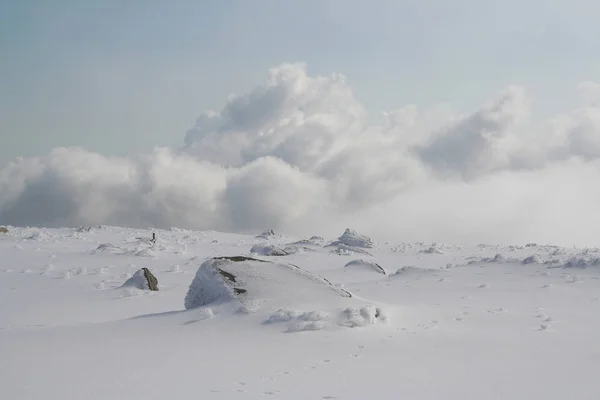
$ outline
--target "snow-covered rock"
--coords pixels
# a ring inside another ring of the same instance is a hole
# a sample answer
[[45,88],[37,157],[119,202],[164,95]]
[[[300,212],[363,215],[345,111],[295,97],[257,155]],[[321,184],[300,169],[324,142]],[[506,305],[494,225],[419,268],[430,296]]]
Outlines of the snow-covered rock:
[[600,258],[596,257],[577,257],[577,256],[569,259],[564,265],[565,268],[585,268],[593,266],[600,266]]
[[274,230],[273,229],[269,229],[265,231],[256,236],[258,238],[264,239],[268,239],[276,236],[276,234]]
[[[323,329],[332,324],[347,326],[363,326],[359,324],[348,324],[347,309],[361,309],[367,307],[377,307],[365,300],[354,297],[351,293],[321,277],[308,272],[294,265],[239,256],[237,257],[217,257],[208,259],[199,267],[195,277],[189,287],[184,303],[186,310],[209,306],[213,308],[223,305],[234,305],[238,312],[262,315],[263,324],[271,324],[286,323],[288,333]],[[369,319],[368,323],[377,322]]]
[[325,242],[324,238],[323,238],[319,236],[312,236],[311,238],[307,239],[298,240],[298,241],[291,243],[287,244],[290,246],[315,246],[322,247]]
[[264,245],[258,244],[251,247],[250,253],[255,254],[266,256],[285,256],[296,252],[296,249],[292,247],[283,248],[279,246],[275,245]]
[[372,240],[368,237],[348,228],[345,231],[335,242],[331,243],[332,246],[336,246],[340,244],[353,247],[364,248],[372,248],[374,245]]
[[416,276],[431,275],[436,271],[434,270],[425,268],[421,268],[412,266],[404,266],[399,268],[396,272],[390,275],[391,278],[400,277],[407,277]]
[[538,255],[534,254],[523,259],[521,263],[524,264],[542,264],[543,262],[541,258]]
[[124,288],[131,288],[131,287],[143,290],[158,291],[158,281],[156,277],[147,268],[143,268],[136,271],[131,278],[130,278],[121,286]]
[[443,254],[443,253],[437,246],[433,245],[426,249],[420,250],[419,253],[428,254]]
[[363,248],[349,245],[336,241],[324,247],[328,248],[332,248],[331,252],[339,255],[350,256],[356,254],[362,254],[372,256],[372,254]]
[[386,272],[384,268],[383,268],[378,264],[374,262],[369,262],[362,260],[358,259],[360,260],[355,260],[348,262],[345,266],[345,268],[360,268],[370,270],[386,275]]
[[332,298],[348,298],[353,297],[349,292],[333,285],[328,281],[290,264],[272,262],[239,256],[237,257],[219,257],[211,258],[203,263],[198,269],[195,277],[189,287],[185,300],[185,308],[190,309],[214,303],[235,301],[242,304],[246,302],[271,302],[278,308],[287,303],[297,304],[325,301]]

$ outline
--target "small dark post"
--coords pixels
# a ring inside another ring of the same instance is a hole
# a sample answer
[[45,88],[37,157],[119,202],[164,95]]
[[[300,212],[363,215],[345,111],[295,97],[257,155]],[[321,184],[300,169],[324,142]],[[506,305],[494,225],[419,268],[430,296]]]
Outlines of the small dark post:
[[153,232],[151,241],[153,242],[151,243],[155,243],[156,241],[156,234],[157,233]]

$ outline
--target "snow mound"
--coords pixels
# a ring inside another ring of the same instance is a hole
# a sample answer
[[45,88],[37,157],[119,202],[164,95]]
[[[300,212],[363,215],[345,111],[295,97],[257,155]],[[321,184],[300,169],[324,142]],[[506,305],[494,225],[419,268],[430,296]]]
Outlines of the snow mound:
[[357,248],[372,248],[374,245],[371,239],[368,237],[348,228],[347,228],[343,234],[334,242],[330,244],[334,246],[341,244]]
[[340,325],[351,327],[362,327],[368,325],[375,324],[379,320],[384,322],[388,320],[388,316],[383,313],[382,309],[371,306],[365,306],[367,307],[355,308],[346,308],[342,313],[342,320],[340,321]]
[[29,233],[29,235],[25,237],[25,240],[38,241],[46,242],[51,241],[57,241],[57,239],[51,234],[47,232],[39,230],[40,231],[34,231]]
[[502,254],[500,253],[498,253],[493,256],[495,257],[484,257],[480,259],[480,262],[489,263],[503,263],[507,262],[507,261],[506,257]]
[[600,258],[596,257],[572,257],[564,264],[564,268],[584,268],[596,266],[600,266]]
[[279,246],[275,245],[262,245],[258,244],[251,247],[250,253],[255,254],[266,256],[285,256],[296,252],[298,250],[294,247],[287,247],[283,248]]
[[277,236],[274,230],[273,229],[269,229],[265,231],[256,236],[256,238],[267,239]]
[[523,259],[521,263],[524,264],[542,264],[543,262],[541,258],[537,255],[532,255]]
[[400,268],[395,272],[389,276],[393,278],[397,277],[420,276],[432,274],[437,271],[431,269],[415,267],[413,266],[404,266]]
[[419,253],[426,254],[445,254],[435,245],[432,246],[426,249],[420,250]]
[[369,262],[362,260],[358,259],[360,260],[355,260],[348,262],[345,266],[345,268],[354,267],[355,267],[372,270],[385,275],[387,274],[385,270],[378,264],[374,262]]
[[381,322],[386,323],[389,319],[380,308],[369,305],[361,307],[347,307],[334,314],[328,312],[320,311],[301,312],[296,310],[280,309],[270,315],[268,319],[264,321],[264,324],[273,324],[284,323],[287,327],[286,332],[293,332],[312,331],[325,329],[332,323],[340,326],[353,328],[358,327],[363,327]]
[[94,253],[101,253],[105,252],[112,253],[123,253],[124,250],[120,247],[114,245],[110,243],[103,243],[98,246],[94,251]]
[[476,264],[480,263],[495,264],[518,263],[522,263],[521,259],[507,258],[502,253],[498,253],[491,257],[467,257],[470,259],[467,264],[468,265]]
[[289,244],[289,246],[316,246],[321,247],[323,246],[325,242],[324,238],[323,238],[319,236],[312,236],[311,238],[307,239],[303,239]]
[[331,252],[339,255],[350,256],[356,254],[362,254],[372,256],[372,254],[365,250],[361,248],[344,244],[345,243],[341,243],[335,242],[325,247],[335,247]]

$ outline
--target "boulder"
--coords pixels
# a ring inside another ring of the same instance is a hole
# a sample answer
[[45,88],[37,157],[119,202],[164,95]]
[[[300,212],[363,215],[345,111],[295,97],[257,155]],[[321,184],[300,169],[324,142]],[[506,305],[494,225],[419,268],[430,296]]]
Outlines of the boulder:
[[134,287],[141,290],[158,291],[158,280],[151,272],[148,268],[142,268],[134,273],[132,277],[127,280],[121,287]]
[[6,234],[10,231],[7,230],[9,229],[3,226],[0,226],[0,233],[5,234]]
[[186,310],[216,303],[236,302],[242,305],[261,304],[278,309],[285,306],[298,303],[303,304],[335,298],[348,298],[353,297],[349,292],[332,284],[324,278],[310,273],[294,265],[290,264],[266,261],[243,256],[211,258],[200,265],[186,295],[184,303]]

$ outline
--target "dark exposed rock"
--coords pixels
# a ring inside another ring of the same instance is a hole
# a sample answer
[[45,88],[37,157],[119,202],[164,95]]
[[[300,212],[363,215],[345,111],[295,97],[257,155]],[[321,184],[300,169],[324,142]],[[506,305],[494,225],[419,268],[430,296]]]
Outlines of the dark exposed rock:
[[151,291],[158,291],[158,281],[156,277],[152,274],[148,268],[141,268],[144,272],[144,276],[147,280],[148,288]]
[[267,262],[267,261],[256,259],[251,257],[241,256],[220,256],[218,257],[213,257],[213,259],[218,260],[228,260],[233,262],[254,261],[263,262]]
[[134,287],[138,289],[143,290],[158,291],[158,280],[151,272],[148,268],[142,268],[134,273],[132,277],[127,280],[121,287]]
[[3,226],[0,226],[0,233],[1,233],[5,234],[9,232],[8,230],[9,229]]

